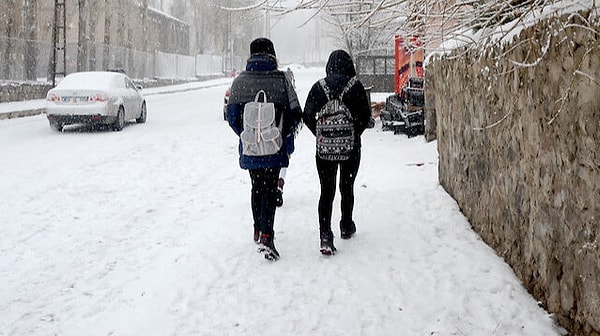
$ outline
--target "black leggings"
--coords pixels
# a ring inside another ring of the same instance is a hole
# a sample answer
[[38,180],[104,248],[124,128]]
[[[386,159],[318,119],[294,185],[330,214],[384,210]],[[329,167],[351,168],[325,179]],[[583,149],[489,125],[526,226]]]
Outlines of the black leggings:
[[251,205],[254,223],[254,228],[259,230],[263,233],[273,235],[273,229],[276,206],[276,194],[280,169],[278,166],[274,168],[268,168],[252,170],[249,170],[252,185],[251,192]]
[[321,186],[321,193],[318,208],[320,233],[326,233],[331,231],[331,222],[333,203],[335,195],[338,166],[340,167],[340,182],[339,186],[341,195],[341,225],[346,225],[352,222],[352,216],[354,204],[354,184],[359,167],[361,158],[360,151],[356,151],[347,161],[331,161],[320,159],[317,155],[316,164]]

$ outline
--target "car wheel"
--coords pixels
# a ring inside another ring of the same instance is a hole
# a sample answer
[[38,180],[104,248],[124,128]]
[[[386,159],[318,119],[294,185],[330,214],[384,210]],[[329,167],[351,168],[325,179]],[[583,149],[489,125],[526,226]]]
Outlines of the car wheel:
[[113,125],[113,130],[116,131],[121,131],[124,127],[125,123],[124,108],[121,106],[120,105],[118,112],[117,117]]
[[55,131],[60,132],[63,130],[63,124],[62,124],[59,122],[53,121],[55,122],[50,121],[52,122],[49,122],[51,129]]
[[142,104],[140,115],[136,120],[136,123],[145,123],[146,121],[147,115],[147,111],[146,104],[144,101]]

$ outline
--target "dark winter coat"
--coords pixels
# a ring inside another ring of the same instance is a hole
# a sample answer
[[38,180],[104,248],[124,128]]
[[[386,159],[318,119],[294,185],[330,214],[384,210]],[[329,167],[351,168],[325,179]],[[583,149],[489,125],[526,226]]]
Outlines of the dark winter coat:
[[293,153],[294,143],[294,135],[300,124],[302,116],[302,111],[295,91],[287,79],[284,72],[277,69],[277,63],[274,58],[266,54],[254,54],[248,59],[246,69],[234,81],[231,87],[231,93],[227,107],[227,119],[230,126],[239,137],[243,130],[243,112],[245,104],[254,100],[258,90],[264,90],[267,96],[267,100],[275,104],[277,124],[282,116],[284,117],[282,130],[283,144],[281,150],[274,155],[262,156],[243,156],[241,140],[239,144],[240,157],[239,162],[242,169],[254,169],[278,167],[287,167],[289,163],[289,154]]
[[[344,96],[342,100],[348,108],[354,120],[355,136],[356,137],[354,149],[359,152],[361,145],[360,137],[369,124],[371,116],[371,110],[366,92],[363,85],[360,81],[357,81]],[[338,96],[352,77],[356,76],[354,65],[349,54],[342,50],[335,50],[330,56],[326,68],[326,75],[325,80],[331,92],[332,96]],[[328,99],[326,94],[319,83],[317,81],[312,87],[308,95],[304,109],[303,118],[304,122],[314,135],[316,135],[316,117],[321,108],[327,103]]]

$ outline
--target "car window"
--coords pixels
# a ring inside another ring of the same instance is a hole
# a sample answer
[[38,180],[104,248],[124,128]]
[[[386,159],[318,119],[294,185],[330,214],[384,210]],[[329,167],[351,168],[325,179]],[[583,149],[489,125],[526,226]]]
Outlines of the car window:
[[124,88],[125,86],[125,82],[118,76],[116,76],[111,79],[112,85],[110,86],[117,88]]
[[137,90],[136,87],[132,81],[127,78],[125,78],[125,82],[126,86],[128,89],[132,89]]
[[92,89],[105,88],[113,86],[115,82],[112,80],[113,76],[108,76],[104,73],[96,72],[82,72],[78,73],[74,73],[67,76],[61,81],[59,83],[57,87],[64,89]]

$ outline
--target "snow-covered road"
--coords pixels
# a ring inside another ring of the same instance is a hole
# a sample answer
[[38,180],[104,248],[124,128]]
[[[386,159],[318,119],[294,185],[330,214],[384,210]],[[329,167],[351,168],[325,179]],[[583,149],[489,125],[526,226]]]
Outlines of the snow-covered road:
[[[148,123],[128,125],[122,132],[92,131],[84,127],[68,127],[64,133],[51,132],[44,115],[0,121],[0,335],[475,335],[561,335],[550,317],[524,289],[511,270],[473,231],[451,197],[437,183],[437,144],[380,131],[380,124],[363,136],[363,160],[356,184],[355,220],[359,231],[351,241],[336,240],[338,254],[328,258],[319,254],[317,214],[319,184],[314,162],[314,140],[307,128],[301,131],[289,169],[284,194],[285,204],[276,214],[276,244],[282,257],[277,263],[268,262],[255,252],[249,203],[249,175],[238,167],[237,139],[222,118],[223,94],[229,82],[222,80],[199,90],[148,96]],[[323,69],[296,69],[296,81],[302,105],[312,83],[324,75]],[[334,211],[334,234],[340,216]]]

